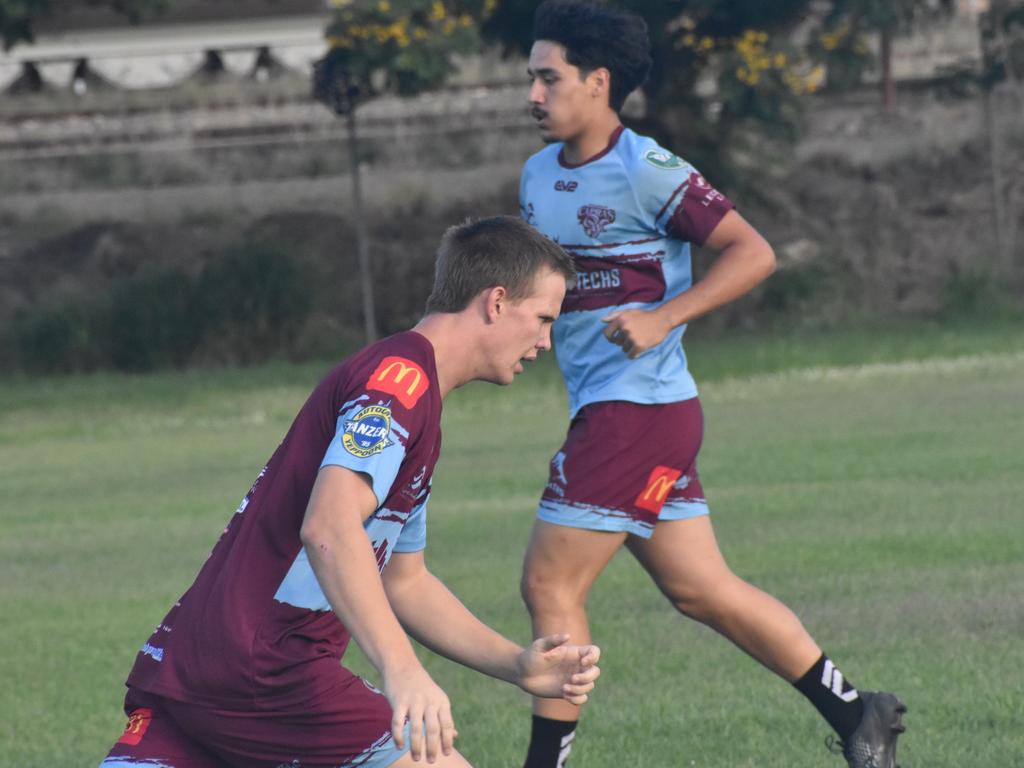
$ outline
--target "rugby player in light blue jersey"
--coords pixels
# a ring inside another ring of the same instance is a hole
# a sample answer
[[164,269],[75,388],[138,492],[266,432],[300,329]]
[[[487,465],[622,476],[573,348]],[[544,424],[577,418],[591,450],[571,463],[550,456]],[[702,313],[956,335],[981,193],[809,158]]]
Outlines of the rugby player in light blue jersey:
[[[553,459],[524,564],[522,589],[536,636],[565,631],[583,643],[590,636],[585,604],[592,583],[624,543],[677,610],[712,627],[802,692],[837,733],[843,755],[854,768],[892,768],[904,705],[890,693],[858,692],[824,654],[789,607],[733,574],[718,549],[695,464],[703,433],[701,409],[681,342],[686,323],[750,291],[774,270],[774,255],[768,243],[690,163],[622,125],[618,114],[627,95],[642,83],[651,64],[646,25],[641,18],[575,0],[550,0],[538,7],[529,64],[531,110],[547,146],[528,160],[522,172],[520,201],[523,217],[572,255],[580,278],[567,294],[554,329],[555,350],[568,390],[571,422],[565,443]],[[536,699],[526,768],[562,768],[570,754],[580,708],[564,701]],[[691,267],[691,244],[705,246],[718,255],[703,279],[694,283]]]

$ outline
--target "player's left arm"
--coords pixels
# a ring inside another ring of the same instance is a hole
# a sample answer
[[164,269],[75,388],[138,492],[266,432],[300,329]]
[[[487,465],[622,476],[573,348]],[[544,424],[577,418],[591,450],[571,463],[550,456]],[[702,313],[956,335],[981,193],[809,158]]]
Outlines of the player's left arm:
[[488,675],[517,685],[533,695],[551,698],[563,698],[575,704],[584,704],[600,672],[597,664],[601,651],[594,645],[579,646],[570,644],[568,635],[555,635],[538,639],[525,649],[481,622],[426,568],[424,554],[422,550],[408,553],[395,552],[382,575],[384,587],[393,611],[409,634],[431,650],[451,660]]
[[619,346],[632,359],[660,343],[672,330],[746,294],[775,270],[775,254],[765,238],[735,210],[731,210],[723,216],[703,244],[718,254],[706,275],[687,290],[653,310],[630,309],[614,312],[604,317],[606,338]]

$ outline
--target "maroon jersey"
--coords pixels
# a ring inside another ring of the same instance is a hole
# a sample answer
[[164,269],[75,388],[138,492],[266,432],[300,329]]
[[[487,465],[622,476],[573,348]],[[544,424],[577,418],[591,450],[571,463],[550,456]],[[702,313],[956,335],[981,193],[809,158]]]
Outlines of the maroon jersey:
[[298,534],[315,480],[322,465],[342,466],[369,475],[379,506],[364,525],[382,571],[393,552],[413,552],[425,547],[425,516],[432,472],[440,450],[441,400],[432,345],[420,334],[410,331],[382,340],[343,362],[329,373],[313,391],[280,444],[238,508],[195,580],[140,650],[127,682],[129,686],[179,701],[217,707],[286,707],[315,698],[351,682],[351,675],[339,665],[350,635],[331,609],[308,562]]

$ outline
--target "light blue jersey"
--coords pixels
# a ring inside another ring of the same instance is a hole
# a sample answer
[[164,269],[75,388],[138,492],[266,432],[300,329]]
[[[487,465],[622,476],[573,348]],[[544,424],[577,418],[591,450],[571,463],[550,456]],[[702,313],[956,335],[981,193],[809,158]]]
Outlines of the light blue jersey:
[[554,327],[555,352],[568,390],[571,416],[590,402],[623,401],[644,404],[667,403],[690,399],[698,395],[681,342],[685,326],[675,328],[659,345],[632,359],[604,336],[603,317],[618,309],[653,309],[688,289],[692,283],[690,243],[702,244],[733,205],[685,161],[646,138],[620,126],[603,152],[577,167],[565,162],[561,142],[549,145],[526,161],[520,183],[520,204],[523,218],[563,247],[573,258],[580,276],[576,286],[568,292]]

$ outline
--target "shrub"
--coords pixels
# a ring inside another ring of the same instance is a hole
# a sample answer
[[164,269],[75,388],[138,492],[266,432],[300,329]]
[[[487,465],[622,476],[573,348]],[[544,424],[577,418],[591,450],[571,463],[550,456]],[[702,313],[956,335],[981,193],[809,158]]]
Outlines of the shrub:
[[982,271],[955,272],[945,285],[942,298],[943,316],[948,320],[967,320],[988,319],[997,317],[1008,309],[1009,302],[991,275]]
[[100,342],[106,361],[118,369],[128,371],[147,371],[170,366],[180,367],[187,363],[205,330],[202,315],[196,312],[196,300],[193,282],[185,274],[175,271],[167,271],[126,281],[113,290],[100,324],[103,330]]
[[286,352],[311,310],[309,278],[283,250],[261,246],[231,250],[219,261],[208,266],[198,279],[196,312],[208,330],[208,344],[219,350],[225,362],[257,362]]
[[88,368],[92,357],[90,324],[88,315],[81,309],[72,305],[63,305],[55,307],[45,307],[20,315],[14,322],[13,337],[19,363],[23,369],[30,372],[47,374],[71,372]]

